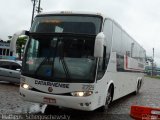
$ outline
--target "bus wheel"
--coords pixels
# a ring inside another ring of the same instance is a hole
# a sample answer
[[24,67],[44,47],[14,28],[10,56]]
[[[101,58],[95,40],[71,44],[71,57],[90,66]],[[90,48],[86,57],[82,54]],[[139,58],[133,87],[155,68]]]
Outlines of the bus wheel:
[[100,111],[102,112],[106,112],[108,108],[112,101],[112,86],[110,86],[107,93],[105,104],[104,106],[100,107]]
[[58,106],[48,105],[47,105],[45,109],[44,114],[48,115],[49,114],[53,114],[58,113],[59,109],[59,107]]
[[135,93],[134,91],[134,95],[140,94],[139,93],[141,86],[141,81],[138,81],[137,87]]

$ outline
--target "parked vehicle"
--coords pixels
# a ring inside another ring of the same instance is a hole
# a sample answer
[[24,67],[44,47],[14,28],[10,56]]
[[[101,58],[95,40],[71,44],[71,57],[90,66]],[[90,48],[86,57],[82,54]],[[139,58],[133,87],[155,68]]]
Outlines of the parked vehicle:
[[20,83],[20,73],[21,75],[20,71],[22,64],[22,62],[20,61],[12,60],[8,60],[0,59],[0,81],[5,81],[13,83]]

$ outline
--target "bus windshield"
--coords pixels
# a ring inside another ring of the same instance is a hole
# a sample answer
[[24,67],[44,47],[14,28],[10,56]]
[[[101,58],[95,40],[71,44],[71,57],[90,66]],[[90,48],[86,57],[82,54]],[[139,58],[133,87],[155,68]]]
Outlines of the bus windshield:
[[33,34],[29,36],[30,38],[26,49],[25,56],[23,62],[22,75],[30,76],[30,77],[39,79],[52,81],[55,82],[80,82],[85,83],[94,82],[95,78],[96,64],[97,60],[93,57],[94,53],[94,50],[95,36],[89,37],[79,37],[71,35],[63,36],[65,35],[57,34],[59,35],[51,34],[47,34],[36,33],[38,34]]
[[94,53],[94,49],[95,37],[100,31],[102,22],[102,17],[97,15],[38,15],[35,19],[30,31],[29,40],[26,48],[25,55],[23,62],[22,75],[30,76],[30,77],[44,80],[48,80],[58,82],[81,82],[83,83],[94,82],[95,78],[96,66],[97,59],[93,57]]
[[92,16],[82,15],[84,16],[76,15],[51,15],[43,16],[45,15],[41,15],[37,17],[36,17],[33,24],[30,32],[47,33],[71,33],[94,34],[94,35],[99,33],[101,26],[102,17],[98,16]]

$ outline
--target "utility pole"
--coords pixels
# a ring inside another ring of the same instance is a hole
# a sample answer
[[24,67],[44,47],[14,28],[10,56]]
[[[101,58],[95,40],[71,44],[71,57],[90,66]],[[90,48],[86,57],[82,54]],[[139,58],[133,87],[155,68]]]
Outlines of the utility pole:
[[[41,0],[31,0],[33,3],[33,7],[32,16],[31,25],[32,25],[34,18],[35,11],[38,13],[40,13],[43,9],[41,7]],[[38,6],[37,4],[38,1]],[[35,9],[36,9],[37,10],[35,10]]]
[[155,75],[154,74],[154,49],[153,47],[153,52],[152,65],[152,72],[151,76]]
[[35,8],[36,2],[36,0],[32,0],[33,2],[33,9],[32,14],[31,25],[32,25],[34,17]]
[[41,2],[41,0],[39,0],[38,9],[38,11],[36,12],[40,13],[41,11],[41,6],[40,8]]

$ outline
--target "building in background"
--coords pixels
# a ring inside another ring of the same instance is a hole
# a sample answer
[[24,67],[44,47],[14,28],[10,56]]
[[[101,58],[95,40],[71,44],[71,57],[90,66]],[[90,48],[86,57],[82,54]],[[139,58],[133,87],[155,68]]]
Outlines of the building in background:
[[0,59],[14,59],[16,58],[12,56],[12,52],[10,50],[10,42],[2,41],[4,40],[0,39]]
[[[160,67],[157,67],[157,65],[156,64],[153,64],[153,68],[151,64],[146,65],[146,67],[145,67],[145,72],[147,75],[152,75],[152,71],[153,71],[153,74],[155,77],[156,75],[160,75]],[[152,70],[153,69],[153,70]]]

